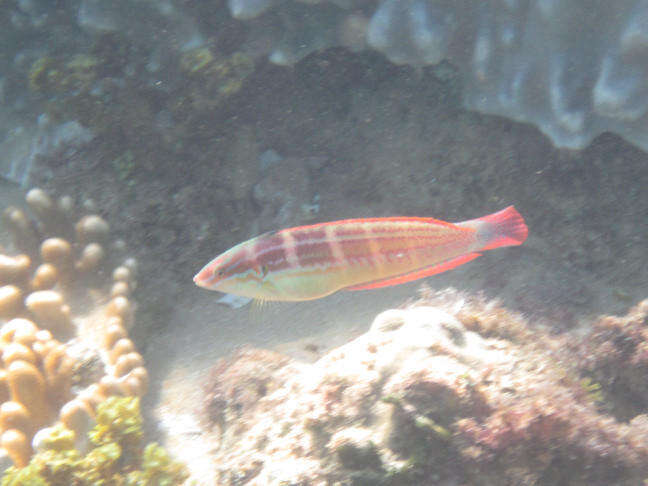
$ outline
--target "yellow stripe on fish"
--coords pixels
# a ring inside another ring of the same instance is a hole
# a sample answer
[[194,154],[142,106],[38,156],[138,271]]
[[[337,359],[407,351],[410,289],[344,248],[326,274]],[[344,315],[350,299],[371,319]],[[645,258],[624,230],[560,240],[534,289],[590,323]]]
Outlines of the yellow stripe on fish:
[[291,228],[265,234],[239,244],[209,262],[194,278],[194,282],[201,287],[255,299],[279,301],[299,301],[320,298],[342,289],[361,290],[400,284],[448,270],[481,256],[479,252],[505,246],[522,245],[529,231],[522,217],[512,205],[501,211],[473,220],[457,223],[449,223],[431,218],[397,217],[344,220]]

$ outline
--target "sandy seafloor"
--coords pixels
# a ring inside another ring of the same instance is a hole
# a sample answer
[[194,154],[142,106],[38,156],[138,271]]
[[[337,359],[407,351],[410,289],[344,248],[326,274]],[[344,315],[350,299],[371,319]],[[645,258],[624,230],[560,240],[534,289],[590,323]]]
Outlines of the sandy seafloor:
[[156,351],[146,354],[154,385],[148,398],[154,408],[153,413],[167,437],[165,443],[180,458],[193,464],[194,471],[206,471],[200,476],[209,477],[209,450],[212,446],[207,435],[200,439],[200,419],[204,417],[204,387],[207,382],[207,372],[218,358],[241,346],[250,346],[279,351],[295,358],[311,361],[319,354],[339,345],[366,331],[378,312],[399,305],[416,291],[414,285],[406,285],[390,292],[366,293],[360,296],[342,292],[323,300],[300,304],[277,304],[265,309],[262,320],[256,315],[256,311],[247,309],[231,310],[214,303],[213,297],[204,295],[188,297],[184,302],[189,310],[175,316],[177,326],[163,334],[151,337],[148,345]]
[[[229,107],[226,129],[188,141],[184,160],[175,155],[138,168],[130,185],[119,179],[96,146],[68,156],[65,162],[43,160],[51,176],[35,177],[35,182],[58,194],[72,194],[78,200],[93,198],[117,235],[122,235],[140,262],[137,323],[133,333],[152,377],[146,404],[149,417],[158,421],[152,429],[181,459],[191,461],[195,472],[209,467],[208,445],[196,440],[208,372],[217,359],[244,345],[278,350],[298,359],[313,360],[321,353],[365,331],[378,313],[415,297],[420,282],[368,292],[343,292],[317,301],[295,304],[277,304],[257,309],[232,309],[215,303],[219,295],[195,288],[190,278],[207,260],[258,230],[271,228],[280,218],[249,199],[254,186],[266,176],[258,170],[258,158],[267,148],[299,161],[315,155],[327,160],[322,167],[286,184],[296,192],[307,182],[306,201],[318,194],[320,209],[314,220],[393,215],[433,216],[450,221],[475,218],[514,203],[527,220],[531,235],[524,247],[496,250],[458,269],[426,281],[433,288],[455,287],[502,300],[505,305],[526,315],[532,324],[552,327],[558,332],[571,332],[599,313],[621,313],[648,294],[648,268],[645,264],[646,218],[648,203],[647,155],[613,135],[602,135],[586,150],[575,152],[557,150],[535,128],[498,118],[466,112],[459,107],[456,90],[427,72],[388,68],[381,78],[365,73],[342,82],[348,67],[326,59],[329,67],[307,77],[302,70],[262,69],[238,101],[242,107]],[[229,185],[244,186],[221,199],[218,192]],[[19,194],[2,188],[2,206]],[[287,219],[296,226],[307,221],[297,212]]]

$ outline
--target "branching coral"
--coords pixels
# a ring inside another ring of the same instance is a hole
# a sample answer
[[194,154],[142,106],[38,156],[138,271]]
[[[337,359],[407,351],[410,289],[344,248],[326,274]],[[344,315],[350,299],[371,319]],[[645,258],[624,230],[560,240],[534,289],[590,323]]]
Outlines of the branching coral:
[[[64,197],[56,201],[41,189],[32,189],[26,196],[28,210],[11,206],[3,212],[3,222],[13,241],[13,252],[0,251],[0,429],[2,445],[18,468],[28,464],[32,449],[32,437],[38,436],[38,431],[58,420],[82,438],[94,421],[96,405],[112,395],[140,396],[146,391],[147,375],[142,359],[126,331],[133,325],[134,309],[131,294],[135,286],[135,261],[115,255],[123,243],[111,243],[109,224],[96,214],[85,215],[75,223],[75,209],[70,198]],[[124,263],[114,265],[120,257]]]
[[48,330],[39,330],[34,323],[26,319],[16,318],[4,325],[0,331],[0,343],[4,377],[2,395],[5,400],[0,407],[0,425],[3,431],[1,442],[16,465],[24,466],[28,459],[30,447],[28,442],[34,432],[51,421],[64,402],[72,398],[71,383],[74,361],[67,353],[64,345],[54,339]]
[[139,399],[130,397],[111,397],[97,407],[97,423],[89,435],[91,446],[86,455],[75,449],[75,433],[61,425],[43,430],[40,449],[25,468],[10,468],[2,480],[2,486],[67,486],[71,485],[82,486],[176,486],[183,483],[187,476],[184,466],[173,461],[163,448],[153,442],[142,449],[142,418],[140,414]]

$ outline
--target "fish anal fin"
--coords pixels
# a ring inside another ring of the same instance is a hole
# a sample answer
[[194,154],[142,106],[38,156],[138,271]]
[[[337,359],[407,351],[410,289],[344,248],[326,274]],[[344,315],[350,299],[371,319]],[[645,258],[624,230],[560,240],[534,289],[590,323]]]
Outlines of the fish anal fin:
[[378,280],[371,282],[348,287],[344,290],[350,290],[352,291],[373,289],[403,284],[415,280],[433,275],[439,274],[459,266],[482,255],[479,253],[469,253],[425,268],[391,278]]

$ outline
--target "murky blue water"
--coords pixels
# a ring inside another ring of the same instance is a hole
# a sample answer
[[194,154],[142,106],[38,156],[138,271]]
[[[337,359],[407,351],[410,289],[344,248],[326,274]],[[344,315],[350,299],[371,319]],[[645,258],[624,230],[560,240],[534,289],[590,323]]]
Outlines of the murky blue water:
[[[77,364],[64,398],[40,397],[50,412],[21,432],[30,443],[34,431],[57,421],[62,405],[116,370],[98,313],[115,297],[113,270],[132,258],[138,268],[127,292],[133,324],[124,331],[148,372],[148,390],[142,399],[147,440],[158,440],[189,469],[196,484],[620,484],[639,484],[647,478],[645,424],[648,407],[645,309],[638,307],[623,321],[599,321],[601,315],[624,315],[648,294],[648,268],[644,263],[648,224],[646,110],[646,8],[641,2],[499,2],[397,0],[314,2],[231,0],[227,2],[88,0],[53,2],[35,0],[3,2],[0,14],[0,208],[23,207],[25,226],[17,230],[5,212],[0,237],[0,294],[14,284],[23,294],[0,318],[3,325],[14,317],[40,319],[22,300],[37,289],[32,277],[43,257],[40,244],[53,235],[70,241],[72,257],[52,288],[68,305],[77,341],[60,340]],[[221,294],[197,288],[191,279],[206,262],[238,243],[267,231],[349,218],[420,216],[455,222],[479,217],[514,204],[528,223],[529,237],[523,246],[492,251],[447,273],[403,285],[361,292],[341,291],[323,299],[299,303],[227,305]],[[446,297],[425,298],[457,319],[455,334],[480,356],[452,348],[444,336],[424,348],[439,369],[413,371],[405,342],[369,330],[376,315],[418,299],[422,283]],[[100,215],[111,229],[95,241],[81,235],[74,225],[87,214]],[[25,202],[25,192],[34,186],[46,190],[52,205]],[[80,263],[89,243],[101,245],[101,264]],[[22,253],[32,262],[22,277],[11,272],[15,256]],[[389,354],[391,346],[406,348],[392,364],[366,364]],[[261,351],[232,355],[245,346],[287,355],[290,365]],[[4,386],[4,402],[21,402],[16,391]],[[514,318],[489,304],[467,304],[477,297],[504,307]],[[336,387],[347,380],[372,393]],[[119,394],[131,392],[124,373]],[[286,423],[276,407],[292,410]],[[1,432],[21,428],[8,420]],[[2,356],[5,371],[13,358]]]

